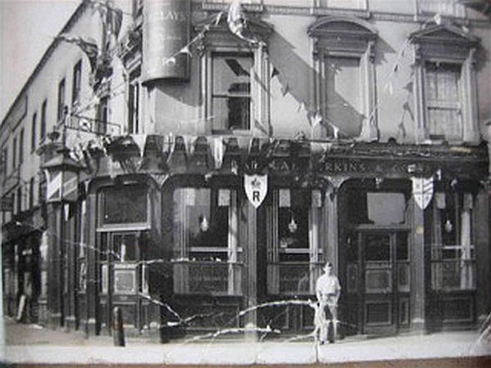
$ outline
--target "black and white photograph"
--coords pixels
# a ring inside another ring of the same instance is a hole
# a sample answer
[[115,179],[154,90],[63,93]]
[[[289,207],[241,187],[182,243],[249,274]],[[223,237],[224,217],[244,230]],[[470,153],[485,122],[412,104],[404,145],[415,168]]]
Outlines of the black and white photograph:
[[491,0],[0,0],[0,280],[0,365],[10,367],[188,366],[237,367],[259,366],[402,367],[490,367],[491,358]]

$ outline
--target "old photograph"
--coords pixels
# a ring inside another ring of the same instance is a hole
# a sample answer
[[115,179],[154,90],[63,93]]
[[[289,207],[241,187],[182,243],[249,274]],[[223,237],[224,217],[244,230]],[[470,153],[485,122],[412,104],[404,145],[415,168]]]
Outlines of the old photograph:
[[20,367],[48,366],[153,365],[181,366],[326,365],[337,367],[491,367],[491,0],[0,0],[0,242],[1,246],[0,365]]

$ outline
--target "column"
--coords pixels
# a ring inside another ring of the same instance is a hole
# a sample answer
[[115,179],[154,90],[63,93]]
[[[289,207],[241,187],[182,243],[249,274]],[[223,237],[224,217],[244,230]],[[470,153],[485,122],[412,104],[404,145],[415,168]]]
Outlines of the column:
[[50,203],[48,207],[48,276],[47,288],[48,320],[49,325],[54,326],[60,326],[62,322],[62,296],[63,286],[61,282],[62,274],[62,255],[60,247],[60,243],[61,239],[59,226],[61,213],[61,205],[57,203],[58,204]]
[[476,303],[477,321],[480,327],[488,317],[491,306],[491,298],[489,292],[491,288],[491,274],[489,265],[491,261],[489,244],[490,232],[490,224],[489,211],[490,207],[488,190],[481,190],[477,195],[473,217],[474,221],[475,236],[474,237],[475,241],[476,277]]
[[94,335],[98,333],[96,321],[100,318],[97,314],[100,310],[99,306],[98,289],[100,278],[98,269],[99,261],[99,254],[95,251],[96,245],[96,234],[95,230],[96,226],[96,206],[97,197],[95,193],[89,193],[87,200],[86,223],[87,225],[84,230],[85,232],[85,238],[88,246],[86,250],[87,284],[86,296],[87,298],[85,322],[85,331],[87,335]]
[[412,331],[422,333],[425,328],[425,299],[426,301],[425,284],[426,271],[425,262],[425,231],[424,210],[417,203],[413,196],[410,201],[410,207],[412,210],[411,227],[410,258],[411,265],[410,280],[410,285],[411,289],[410,300],[411,319],[410,324]]
[[[257,305],[257,216],[256,209],[248,200],[246,209],[248,222],[247,227],[246,259],[246,269],[244,270],[246,273],[246,285],[245,294],[246,308],[251,308]],[[251,311],[244,316],[244,327],[257,327],[257,311]],[[249,334],[246,334],[246,338],[256,340],[256,335],[254,332]]]

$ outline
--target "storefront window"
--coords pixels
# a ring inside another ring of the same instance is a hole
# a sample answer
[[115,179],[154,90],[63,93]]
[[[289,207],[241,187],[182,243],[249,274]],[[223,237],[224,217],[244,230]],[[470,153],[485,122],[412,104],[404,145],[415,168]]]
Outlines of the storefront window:
[[432,289],[437,290],[475,290],[475,251],[472,242],[472,220],[473,198],[471,193],[446,193],[440,192],[435,194],[433,205],[433,216],[434,220],[432,238]]
[[320,191],[280,189],[273,192],[271,205],[267,208],[268,226],[268,290],[270,294],[312,294],[315,281],[320,271],[322,249],[320,239],[320,228],[322,220],[322,203]]
[[173,210],[175,250],[176,258],[175,263],[175,291],[181,293],[201,293],[240,294],[240,270],[239,257],[241,250],[237,243],[238,231],[237,196],[235,191],[227,189],[193,188],[176,188],[173,197]]
[[99,226],[109,226],[119,224],[139,224],[147,222],[147,211],[148,207],[147,198],[147,190],[140,185],[133,185],[129,186],[115,187],[102,190],[99,197],[102,211],[99,222]]

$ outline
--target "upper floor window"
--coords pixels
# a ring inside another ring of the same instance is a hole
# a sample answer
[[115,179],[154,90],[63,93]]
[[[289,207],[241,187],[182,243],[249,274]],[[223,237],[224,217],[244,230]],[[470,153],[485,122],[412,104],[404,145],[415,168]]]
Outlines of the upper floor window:
[[443,15],[458,17],[462,17],[465,16],[465,9],[463,5],[459,4],[460,0],[418,0],[417,2],[419,13],[424,14],[434,14],[439,13]]
[[16,195],[16,207],[17,211],[16,212],[17,214],[21,212],[22,212],[23,208],[22,206],[23,200],[22,186],[20,186],[17,188]]
[[65,104],[65,88],[66,90],[65,82],[65,78],[63,78],[60,82],[58,86],[58,95],[57,116],[57,121],[59,122],[64,118]]
[[8,171],[8,147],[4,147],[2,151],[1,164],[2,173],[4,180],[6,176]]
[[75,105],[79,102],[80,96],[81,86],[82,64],[82,60],[79,60],[75,65],[73,69],[72,100],[72,104]]
[[272,26],[256,18],[245,16],[247,20],[245,29],[241,38],[231,32],[225,17],[220,18],[220,23],[210,28],[209,24],[216,22],[216,16],[206,20],[196,26],[198,32],[207,29],[201,46],[204,50],[201,65],[204,125],[200,128],[204,134],[214,133],[218,134],[238,132],[249,132],[268,133],[270,124],[267,99],[270,79],[267,73],[267,60],[263,45],[273,30]]
[[48,101],[44,99],[41,110],[40,129],[40,139],[41,141],[45,139],[46,134],[47,130],[47,107]]
[[212,68],[211,72],[213,77],[211,113],[213,118],[213,130],[222,131],[245,130],[250,130],[251,120],[251,77],[253,62],[253,58],[251,54],[230,53],[212,53]]
[[139,117],[140,111],[140,86],[139,82],[136,78],[129,82],[128,89],[128,134],[138,134],[140,131],[140,121]]
[[35,201],[34,200],[34,185],[35,187],[34,177],[30,179],[29,186],[29,207],[31,210],[34,206]]
[[23,163],[24,155],[24,129],[22,128],[19,135],[19,165]]
[[15,170],[17,165],[17,138],[16,136],[13,140],[12,149],[12,169]]
[[34,151],[36,147],[37,126],[37,113],[34,113],[32,118],[31,133],[31,151]]
[[424,70],[425,76],[425,93],[427,128],[430,139],[437,139],[458,140],[462,138],[462,105],[461,82],[461,76],[462,64],[455,64],[434,62],[426,61]]
[[314,4],[314,7],[327,8],[353,9],[366,9],[367,5],[367,0],[313,0]]
[[105,134],[107,130],[107,126],[109,117],[109,108],[108,104],[109,102],[109,98],[107,97],[101,97],[97,108],[96,123],[97,129],[96,131],[100,134]]
[[336,138],[343,137],[361,138],[367,140],[374,140],[378,138],[378,131],[375,110],[375,85],[374,48],[377,37],[377,33],[373,27],[365,21],[352,17],[339,17],[329,16],[320,19],[309,27],[308,34],[315,39],[315,51],[316,84],[315,105],[322,118],[322,126],[323,130],[319,130],[317,138],[332,137]]
[[479,43],[478,39],[451,25],[435,25],[411,34],[411,40],[415,46],[416,68],[416,96],[418,107],[416,115],[418,137],[419,141],[432,140],[455,142],[469,142],[476,143],[479,139],[479,132],[477,118],[474,63],[474,52]]

